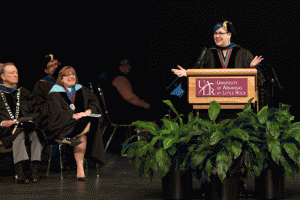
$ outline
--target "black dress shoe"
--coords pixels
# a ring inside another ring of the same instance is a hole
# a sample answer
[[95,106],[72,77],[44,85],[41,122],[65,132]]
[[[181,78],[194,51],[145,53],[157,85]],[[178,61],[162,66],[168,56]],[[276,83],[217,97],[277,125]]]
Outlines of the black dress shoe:
[[86,177],[77,177],[77,181],[86,181]]
[[22,184],[26,184],[30,182],[27,178],[23,172],[23,169],[24,161],[21,161],[15,164],[16,174],[14,178],[16,183]]
[[15,176],[15,182],[19,184],[26,184],[30,183],[29,179],[27,179],[27,178],[23,176],[23,177],[16,175]]
[[30,182],[34,183],[38,183],[39,181],[39,177],[34,177],[36,178],[32,178],[31,177]]
[[34,183],[38,183],[39,181],[39,176],[37,175],[39,166],[40,165],[40,161],[32,161],[31,164],[31,176],[30,181]]

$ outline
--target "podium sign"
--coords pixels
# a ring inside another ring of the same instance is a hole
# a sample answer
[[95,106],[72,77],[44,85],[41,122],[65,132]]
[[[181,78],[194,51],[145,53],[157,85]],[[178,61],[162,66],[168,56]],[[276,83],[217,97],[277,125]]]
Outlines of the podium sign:
[[248,95],[248,85],[247,83],[248,79],[246,78],[209,78],[211,79],[205,78],[197,78],[196,81],[196,97],[247,97]]
[[187,70],[188,82],[188,99],[190,104],[193,104],[193,109],[208,109],[211,101],[215,100],[220,104],[222,109],[243,109],[245,104],[248,103],[248,100],[254,97],[253,103],[258,101],[258,94],[256,82],[257,78],[257,69],[247,69],[191,69]]

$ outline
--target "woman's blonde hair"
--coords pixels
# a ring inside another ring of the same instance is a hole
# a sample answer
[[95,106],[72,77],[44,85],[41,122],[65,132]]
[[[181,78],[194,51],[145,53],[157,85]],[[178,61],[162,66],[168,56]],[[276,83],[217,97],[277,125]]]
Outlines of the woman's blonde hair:
[[76,82],[74,83],[78,84],[78,77],[77,77],[75,69],[71,66],[66,66],[64,67],[59,71],[58,76],[56,83],[57,85],[64,86],[62,82],[63,76],[73,74],[75,74],[76,80]]

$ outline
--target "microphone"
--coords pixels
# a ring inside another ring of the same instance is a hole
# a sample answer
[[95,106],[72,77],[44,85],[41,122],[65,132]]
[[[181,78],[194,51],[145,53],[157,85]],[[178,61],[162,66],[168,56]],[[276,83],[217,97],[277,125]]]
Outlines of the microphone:
[[197,61],[197,65],[198,63],[199,65],[202,60],[204,55],[207,50],[207,49],[205,46],[202,50],[202,51]]

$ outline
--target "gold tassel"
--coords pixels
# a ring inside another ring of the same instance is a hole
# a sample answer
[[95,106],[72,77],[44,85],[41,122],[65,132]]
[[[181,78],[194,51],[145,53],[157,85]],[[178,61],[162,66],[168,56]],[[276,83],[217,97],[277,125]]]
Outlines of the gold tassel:
[[14,129],[12,133],[13,134],[14,134],[18,126],[18,122]]
[[228,31],[227,26],[228,21],[225,21],[223,24],[223,28],[227,31]]
[[46,56],[46,57],[50,57],[51,59],[52,62],[54,58],[52,57],[55,57],[51,54],[47,55]]

